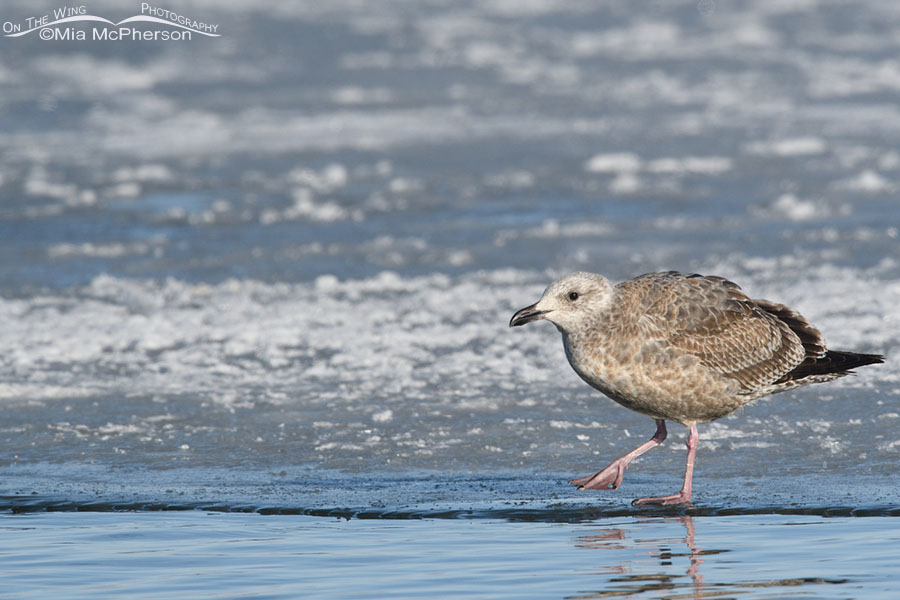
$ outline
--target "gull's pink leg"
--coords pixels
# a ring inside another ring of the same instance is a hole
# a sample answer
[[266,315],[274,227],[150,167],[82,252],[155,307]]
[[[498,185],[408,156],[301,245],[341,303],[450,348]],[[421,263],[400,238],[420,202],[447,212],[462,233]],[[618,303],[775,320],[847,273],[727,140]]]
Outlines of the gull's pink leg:
[[655,504],[668,505],[686,503],[690,501],[692,494],[692,478],[696,451],[699,441],[699,437],[696,425],[692,425],[686,443],[688,449],[686,466],[683,486],[680,493],[667,496],[642,498],[638,499],[633,502],[634,505],[645,504]]
[[634,450],[614,461],[603,470],[593,475],[575,479],[570,482],[580,490],[587,489],[616,489],[621,485],[624,473],[631,461],[651,449],[662,443],[668,437],[664,419],[656,420],[657,428],[656,432],[652,438]]

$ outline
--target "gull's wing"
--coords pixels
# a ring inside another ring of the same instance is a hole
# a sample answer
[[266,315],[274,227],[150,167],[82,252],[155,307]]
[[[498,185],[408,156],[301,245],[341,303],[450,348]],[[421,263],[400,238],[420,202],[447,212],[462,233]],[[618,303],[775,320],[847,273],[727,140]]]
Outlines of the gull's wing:
[[629,299],[643,323],[642,329],[650,336],[664,342],[674,353],[696,357],[703,365],[725,377],[737,381],[743,391],[750,393],[775,383],[803,362],[808,354],[824,354],[824,341],[819,333],[799,314],[781,305],[749,299],[737,285],[723,278],[669,272],[648,274],[620,284],[621,296]]

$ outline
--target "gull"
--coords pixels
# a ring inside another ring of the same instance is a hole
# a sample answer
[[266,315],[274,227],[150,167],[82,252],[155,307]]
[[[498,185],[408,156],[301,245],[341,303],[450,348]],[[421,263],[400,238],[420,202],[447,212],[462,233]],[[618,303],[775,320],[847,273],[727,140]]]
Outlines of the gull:
[[601,275],[584,272],[569,274],[549,284],[539,301],[516,312],[509,321],[510,328],[543,319],[552,322],[562,334],[566,357],[574,370],[584,381],[624,407],[653,418],[657,428],[652,438],[595,474],[570,481],[580,489],[618,489],[630,462],[667,439],[666,420],[688,426],[686,471],[681,492],[667,496],[639,498],[633,504],[679,504],[691,501],[694,461],[699,439],[697,426],[731,414],[764,396],[810,384],[825,382],[850,374],[852,369],[885,360],[881,355],[829,350],[821,333],[797,312],[784,305],[746,296],[738,285],[724,278],[672,271],[646,274],[615,285]]

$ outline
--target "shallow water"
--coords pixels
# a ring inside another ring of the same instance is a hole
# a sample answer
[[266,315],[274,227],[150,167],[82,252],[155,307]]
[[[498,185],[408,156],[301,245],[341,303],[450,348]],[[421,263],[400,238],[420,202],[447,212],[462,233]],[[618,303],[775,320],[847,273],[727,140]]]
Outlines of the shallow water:
[[846,518],[759,516],[643,518],[626,517],[576,523],[443,519],[409,520],[349,520],[308,517],[191,513],[45,513],[0,517],[0,551],[5,598],[43,598],[60,592],[68,598],[260,597],[265,598],[556,598],[577,599],[619,597],[654,598],[894,598],[899,557],[885,550],[900,541],[897,518]]
[[[626,4],[383,0],[376,11],[353,0],[313,3],[199,1],[176,8],[220,27],[222,36],[183,44],[43,41],[36,37],[0,38],[0,504],[6,523],[36,523],[15,538],[33,559],[19,567],[19,581],[62,558],[52,548],[70,546],[82,523],[95,561],[122,556],[105,529],[154,541],[146,530],[190,543],[190,527],[240,540],[258,527],[322,536],[323,551],[353,555],[354,527],[402,553],[405,544],[440,552],[440,537],[480,532],[455,546],[462,571],[498,549],[479,544],[533,534],[541,543],[509,545],[523,571],[549,560],[542,544],[556,544],[591,564],[622,565],[649,550],[634,540],[684,539],[684,515],[698,523],[698,547],[730,550],[703,558],[709,595],[769,594],[763,583],[800,578],[791,595],[877,597],[894,568],[867,540],[876,524],[889,533],[900,508],[900,360],[900,223],[899,4],[889,1],[850,6],[824,2],[630,2]],[[633,510],[631,499],[678,490],[684,461],[683,428],[673,426],[667,443],[633,464],[619,491],[578,493],[566,481],[596,470],[653,435],[653,424],[587,389],[566,364],[558,335],[547,323],[509,330],[511,312],[535,301],[551,278],[576,269],[602,272],[615,280],[669,268],[734,278],[749,295],[786,303],[812,319],[833,348],[886,354],[887,362],[838,381],[782,394],[701,428],[692,509]],[[556,568],[535,588],[574,598],[627,584],[609,577],[660,573],[655,559],[622,575]],[[606,560],[576,546],[579,528],[604,527],[621,524],[625,550]],[[19,0],[5,3],[0,21],[18,21],[55,7]],[[87,10],[118,22],[133,9],[116,0],[87,4]],[[763,563],[777,544],[801,531],[795,558]],[[330,516],[395,518],[397,527],[311,519]],[[213,574],[218,554],[197,550],[197,570]],[[472,584],[488,593],[509,580],[483,576]],[[693,592],[682,552],[677,571],[685,595]],[[731,556],[753,570],[750,577],[724,567]],[[814,553],[836,567],[833,575],[802,556]],[[145,595],[172,596],[146,579]],[[855,543],[871,567],[843,550]],[[255,552],[237,544],[230,559]],[[795,559],[813,566],[792,574]],[[521,568],[497,562],[497,574]],[[371,576],[388,585],[389,569]]]

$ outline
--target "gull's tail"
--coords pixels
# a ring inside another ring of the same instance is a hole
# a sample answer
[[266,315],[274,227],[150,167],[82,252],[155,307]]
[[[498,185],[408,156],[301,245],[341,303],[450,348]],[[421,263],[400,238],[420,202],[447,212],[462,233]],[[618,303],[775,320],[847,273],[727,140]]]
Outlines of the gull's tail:
[[777,383],[803,379],[811,376],[824,375],[844,376],[851,373],[853,369],[866,365],[884,363],[884,355],[827,350],[822,357],[809,357],[802,363],[781,378]]

